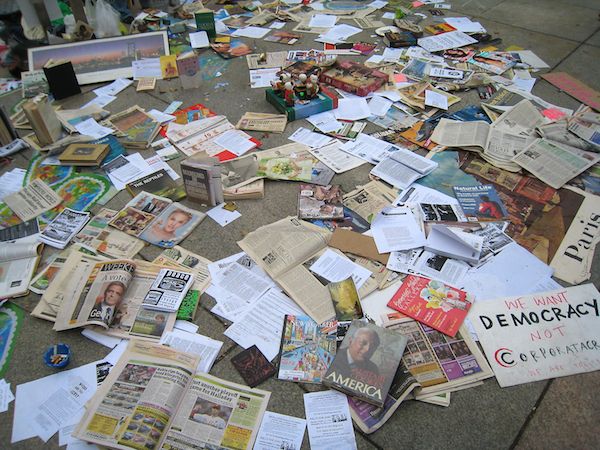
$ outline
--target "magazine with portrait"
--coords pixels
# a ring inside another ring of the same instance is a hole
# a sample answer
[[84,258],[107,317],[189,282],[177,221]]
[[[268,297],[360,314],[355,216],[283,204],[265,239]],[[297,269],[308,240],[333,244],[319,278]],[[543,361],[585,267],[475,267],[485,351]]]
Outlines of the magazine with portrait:
[[354,320],[347,333],[336,355],[323,380],[324,385],[341,391],[360,400],[373,404],[379,407],[383,407],[400,363],[407,341],[406,337],[393,331],[387,330],[376,325],[362,320]]
[[299,184],[298,212],[299,219],[344,219],[344,214],[342,200],[343,194],[339,185],[332,185],[320,186],[308,184]]
[[192,232],[195,227],[204,219],[205,215],[199,211],[188,208],[179,203],[173,203],[170,199],[143,192],[132,199],[109,223],[112,227],[163,248],[172,248]]
[[333,360],[336,353],[336,342],[337,320],[329,320],[319,324],[307,316],[286,315],[283,328],[280,353],[281,354],[277,379],[298,382],[321,383],[325,373]]

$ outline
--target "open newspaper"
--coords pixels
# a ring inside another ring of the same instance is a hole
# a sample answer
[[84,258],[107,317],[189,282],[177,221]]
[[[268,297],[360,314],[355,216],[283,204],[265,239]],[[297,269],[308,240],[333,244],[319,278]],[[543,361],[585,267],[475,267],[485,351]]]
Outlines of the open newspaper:
[[28,290],[28,286],[38,264],[43,246],[37,239],[36,235],[13,241],[3,242],[0,248],[0,298],[13,297],[27,294]]
[[142,301],[162,267],[145,261],[117,260],[106,261],[74,251],[67,259],[60,271],[49,285],[32,314],[37,317],[54,322],[54,329],[59,331],[84,326],[99,326],[107,335],[123,338],[135,337],[156,342],[160,339],[164,332],[172,330],[176,319],[176,313],[169,313],[148,310],[141,307]]
[[580,174],[593,165],[600,161],[600,154],[589,152],[563,144],[554,143],[543,139],[537,139],[518,154],[512,160],[547,184],[556,189],[561,187],[573,178]]
[[127,349],[88,404],[85,414],[72,436],[102,446],[119,449],[197,449],[202,448],[251,449],[270,396],[270,392],[250,388],[202,373],[194,374],[200,360],[199,356],[181,352],[169,347],[132,340]]
[[460,328],[454,338],[450,337],[399,313],[388,313],[383,318],[383,326],[396,331],[408,337],[408,342],[402,360],[410,372],[421,386],[414,391],[415,399],[426,398],[441,392],[450,392],[465,389],[481,383],[484,379],[492,377],[493,373],[486,360],[464,326]]
[[335,313],[328,289],[302,264],[309,260],[326,247],[330,237],[330,232],[317,226],[294,217],[288,217],[273,223],[262,227],[250,233],[242,240],[237,243],[255,262],[271,276],[298,305],[319,324],[334,317]]
[[[461,122],[448,119],[441,119],[431,137],[432,141],[448,147],[459,147],[467,150],[476,151],[483,159],[496,166],[512,172],[519,172],[521,167],[511,159],[535,140],[533,134],[534,128],[543,123],[539,118],[540,114],[534,106],[528,100],[524,100],[516,106],[503,114],[491,125],[482,121]],[[528,120],[532,115],[534,120]]]

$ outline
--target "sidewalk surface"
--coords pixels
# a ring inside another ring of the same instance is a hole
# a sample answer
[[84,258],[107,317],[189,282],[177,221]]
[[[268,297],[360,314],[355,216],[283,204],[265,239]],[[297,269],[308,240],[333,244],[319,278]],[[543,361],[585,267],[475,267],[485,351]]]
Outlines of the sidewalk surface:
[[[475,449],[517,448],[522,449],[572,448],[585,449],[599,448],[600,372],[595,372],[501,389],[493,377],[481,386],[452,394],[451,405],[447,408],[411,401],[402,405],[383,428],[369,436],[355,432],[360,449],[438,448]],[[447,16],[469,16],[481,22],[491,35],[502,38],[501,49],[514,44],[532,50],[551,66],[551,71],[564,71],[600,91],[600,2],[595,0],[452,0],[452,11],[443,10]],[[136,104],[147,110],[154,108],[162,110],[173,100],[182,100],[184,107],[201,102],[235,124],[244,112],[275,112],[264,99],[264,89],[250,89],[246,61],[243,57],[227,61],[215,59],[221,66],[214,69],[223,75],[207,81],[201,89],[182,91],[178,80],[159,82],[153,93],[137,93],[132,85],[106,108],[114,114]],[[289,215],[296,215],[297,186],[292,183],[268,181],[265,186],[265,198],[260,200],[243,200],[237,202],[242,218],[223,228],[210,219],[206,220],[180,245],[212,260],[220,259],[240,251],[236,242],[249,232]],[[60,341],[70,345],[74,355],[71,368],[105,357],[109,350],[81,336],[81,329],[55,333],[50,323],[26,315],[17,340],[10,367],[5,377],[15,390],[16,385],[55,373],[42,362],[43,348]],[[227,326],[208,311],[208,300],[205,296],[196,318],[200,333],[226,342],[211,373],[228,380],[244,383],[229,360],[242,349],[222,334]],[[270,379],[259,387],[272,392],[268,410],[304,418],[302,395],[315,387]],[[8,412],[0,415],[0,447],[17,449],[58,448],[57,435],[44,446],[38,438],[10,445],[14,402]],[[543,80],[538,80],[533,93],[552,103],[575,109],[580,103]],[[304,34],[299,43],[289,46],[244,38],[245,42],[256,47],[256,52],[307,49],[322,45],[312,41],[316,35]],[[369,164],[334,178],[345,192],[368,181]],[[288,143],[287,136],[306,123],[302,120],[289,123],[283,135],[252,134],[262,140],[265,149]],[[95,97],[91,90],[101,85],[83,85],[83,94],[59,102],[65,108],[77,108]],[[124,190],[106,206],[118,210],[132,197]],[[15,301],[28,312],[33,309],[39,297],[34,294]],[[20,91],[0,98],[0,104],[9,110],[20,98]],[[476,91],[458,94],[463,98],[457,109],[479,101]],[[16,155],[13,167],[27,167],[32,151]],[[148,246],[139,256],[150,261],[160,253],[159,247]],[[597,251],[591,281],[600,286],[600,259]],[[356,36],[356,40],[373,41],[373,29]],[[179,172],[178,159],[170,163]],[[365,132],[376,131],[371,123]],[[147,150],[141,153],[150,157],[153,151]],[[306,434],[303,448],[309,448]]]

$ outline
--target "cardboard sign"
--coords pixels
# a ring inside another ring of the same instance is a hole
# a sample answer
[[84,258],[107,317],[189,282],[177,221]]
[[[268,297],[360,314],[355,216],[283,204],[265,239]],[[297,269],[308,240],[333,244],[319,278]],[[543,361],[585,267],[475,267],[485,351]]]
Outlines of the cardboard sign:
[[489,301],[475,302],[468,316],[475,328],[487,358],[501,387],[591,371],[600,369],[600,294],[592,283],[560,290],[517,297],[511,297]]
[[541,75],[545,80],[576,99],[600,112],[600,93],[587,85],[568,74],[563,72],[554,72]]

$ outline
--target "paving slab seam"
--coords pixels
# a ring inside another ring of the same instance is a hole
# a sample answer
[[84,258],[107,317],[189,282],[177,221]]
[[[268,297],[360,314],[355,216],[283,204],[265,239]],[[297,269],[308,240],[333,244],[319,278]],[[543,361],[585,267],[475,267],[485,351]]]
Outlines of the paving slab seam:
[[[472,1],[468,1],[463,4],[462,3],[459,7],[458,5],[453,5],[453,8],[457,6],[458,6],[458,8],[466,7],[468,5],[473,3],[477,4],[480,3],[476,0]],[[487,12],[487,11],[496,7],[507,1],[508,0],[503,0],[491,6],[484,10]],[[456,9],[452,9],[452,11],[458,12],[462,13],[463,12]],[[473,14],[470,14],[471,17],[477,17]]]
[[140,93],[145,94],[153,98],[162,102],[167,105],[168,105],[172,102],[168,102],[161,98],[159,95],[152,92],[142,92]]
[[537,411],[554,380],[555,379],[550,379],[544,388],[537,400],[535,404],[530,412],[527,416],[524,422],[512,443],[509,449],[511,450],[515,449],[519,442],[527,427],[533,418]]
[[589,45],[594,47],[598,47],[597,46],[590,44],[586,44],[586,42],[592,38],[597,32],[600,32],[600,26],[593,31],[595,32],[590,33],[592,34],[582,42],[581,42],[571,51],[559,61],[550,68],[549,72],[553,70],[561,64],[573,54],[580,48],[584,45]]
[[595,29],[591,36],[582,41],[575,39],[568,38],[545,32],[539,31],[509,23],[487,18],[480,15],[470,14],[470,17],[486,21],[487,22],[493,22],[502,25],[511,27],[529,32],[552,37],[571,42],[574,42],[580,44],[584,44],[586,40],[590,39],[600,28]]

